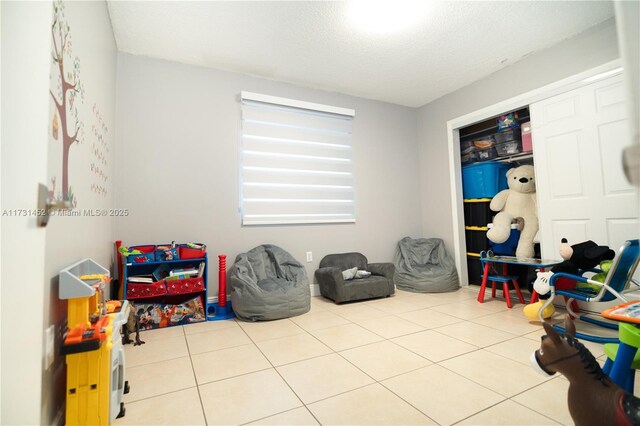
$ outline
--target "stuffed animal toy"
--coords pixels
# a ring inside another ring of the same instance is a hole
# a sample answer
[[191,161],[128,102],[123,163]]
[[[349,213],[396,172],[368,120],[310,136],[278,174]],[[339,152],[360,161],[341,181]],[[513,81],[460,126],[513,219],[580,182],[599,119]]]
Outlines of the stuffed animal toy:
[[491,241],[498,244],[504,243],[510,236],[512,221],[519,217],[523,218],[524,223],[515,253],[519,257],[534,257],[534,238],[538,230],[538,223],[534,168],[530,165],[524,165],[519,167],[510,169],[506,172],[508,188],[498,193],[492,200],[490,204],[490,209],[499,213],[493,218],[493,226],[487,233],[487,238]]
[[562,238],[560,248],[560,255],[565,261],[553,267],[551,271],[555,273],[562,272],[574,275],[580,275],[584,272],[592,269],[599,265],[604,260],[612,260],[616,253],[607,246],[600,246],[590,240],[569,246],[567,240]]
[[[600,283],[604,283],[607,275],[611,268],[613,261],[611,260],[603,260],[599,266],[600,272],[589,278],[592,280]],[[598,292],[601,290],[601,286],[594,284],[579,282],[577,282],[576,287],[578,289],[583,289],[592,290]]]
[[[599,265],[602,272],[590,278],[596,281],[603,282],[611,266],[615,253],[607,246],[599,246],[593,241],[587,241],[572,245],[568,244],[567,240],[562,238],[559,252],[564,261],[553,267],[550,271],[542,272],[537,272],[537,278],[533,285],[533,290],[540,295],[540,301],[526,306],[523,313],[530,319],[534,320],[538,318],[537,313],[548,297],[550,289],[549,282],[553,274],[561,272],[579,276],[583,273],[592,269]],[[559,289],[566,290],[574,288],[593,288],[596,292],[601,289],[595,285],[577,282],[568,278],[562,277],[557,279],[554,284]],[[548,306],[543,313],[543,318],[550,318],[554,312],[553,305]]]
[[[554,272],[548,271],[542,272],[538,271],[536,281],[534,282],[533,289],[540,295],[546,295],[550,290],[549,281]],[[531,320],[538,320],[538,313],[548,297],[541,297],[539,301],[537,302],[526,305],[523,310],[524,315]],[[542,318],[549,318],[555,313],[555,309],[552,303],[546,308],[545,308],[542,314]]]
[[[579,276],[588,271],[600,265],[604,275],[597,277],[603,281],[606,274],[611,266],[611,261],[616,253],[607,246],[599,246],[594,242],[590,240],[569,246],[567,240],[563,238],[561,241],[560,254],[564,261],[556,265],[548,272],[538,272],[536,281],[534,282],[533,289],[544,299],[550,289],[548,284],[553,274],[561,272]],[[576,287],[576,282],[566,277],[561,277],[556,280],[555,284],[557,288],[566,289],[570,289]]]

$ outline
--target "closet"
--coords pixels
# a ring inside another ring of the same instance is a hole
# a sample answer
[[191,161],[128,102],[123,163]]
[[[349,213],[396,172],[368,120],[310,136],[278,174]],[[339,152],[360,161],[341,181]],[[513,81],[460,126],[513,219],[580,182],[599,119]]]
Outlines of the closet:
[[533,164],[530,117],[529,108],[525,107],[517,110],[505,112],[459,130],[460,144],[460,161],[462,168],[464,223],[468,277],[469,284],[480,284],[482,272],[479,257],[481,251],[492,249],[496,254],[513,255],[517,241],[517,233],[513,232],[513,238],[502,244],[495,246],[486,237],[488,226],[496,212],[492,212],[489,207],[492,197],[502,190],[507,188],[506,173],[509,168],[523,164]]
[[[477,177],[490,171],[499,176],[511,165],[533,164],[535,168],[539,227],[535,257],[558,260],[560,240],[564,237],[571,243],[589,240],[611,247],[617,252],[625,240],[637,238],[640,233],[638,188],[630,184],[624,176],[621,159],[623,149],[630,144],[628,115],[625,103],[625,91],[620,70],[606,70],[596,75],[572,77],[550,88],[543,88],[485,109],[490,115],[479,111],[449,122],[453,189],[458,196],[453,202],[455,234],[454,242],[457,267],[469,270],[461,278],[471,284],[480,284],[479,252],[491,247],[486,237],[487,225],[495,214],[488,209],[491,197],[506,186],[506,182],[497,183],[498,187],[488,193],[476,192]],[[519,126],[513,129],[519,152],[505,152],[498,126],[500,117],[511,113]]]

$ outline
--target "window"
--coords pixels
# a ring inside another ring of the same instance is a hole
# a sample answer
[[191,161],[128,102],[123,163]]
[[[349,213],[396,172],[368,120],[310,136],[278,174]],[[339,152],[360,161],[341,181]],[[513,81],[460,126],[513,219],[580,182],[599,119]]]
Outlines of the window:
[[241,92],[242,112],[240,183],[242,225],[324,223],[355,222],[355,195],[351,137],[352,122],[355,112],[349,109],[334,107],[246,92]]

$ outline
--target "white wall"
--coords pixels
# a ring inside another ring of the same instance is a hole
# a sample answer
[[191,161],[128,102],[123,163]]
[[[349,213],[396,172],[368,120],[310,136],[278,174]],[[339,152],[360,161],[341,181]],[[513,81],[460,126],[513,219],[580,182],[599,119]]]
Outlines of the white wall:
[[[64,2],[64,13],[66,22],[69,26],[69,38],[72,42],[72,54],[65,57],[65,68],[69,70],[76,56],[80,65],[79,78],[73,82],[83,84],[84,99],[77,98],[73,106],[77,107],[78,119],[70,115],[67,120],[72,131],[78,121],[84,125],[84,136],[79,143],[74,143],[69,150],[69,185],[72,189],[77,203],[74,209],[81,216],[54,217],[50,219],[46,234],[45,272],[47,281],[44,287],[44,329],[53,324],[56,332],[56,347],[60,346],[67,324],[67,303],[59,299],[58,274],[60,270],[84,258],[91,258],[108,269],[111,265],[114,249],[113,218],[108,216],[90,216],[84,212],[113,207],[113,168],[115,148],[115,110],[117,50],[106,3],[102,2]],[[43,390],[42,397],[42,424],[58,422],[64,413],[66,377],[65,358],[56,353],[53,365],[42,373]],[[49,125],[48,138],[49,142],[47,182],[51,190],[51,178],[56,177],[56,192],[60,192],[62,165],[62,144],[60,130],[56,139]],[[50,87],[55,94],[58,83],[59,71],[52,62]],[[50,98],[48,121],[50,125],[56,112],[53,102]],[[106,189],[106,193],[94,191],[96,185]],[[92,171],[92,164],[95,171],[101,170],[102,176]]]
[[[420,190],[417,154],[416,113],[414,109],[337,94],[308,89],[247,76],[120,53],[118,63],[116,162],[116,206],[130,210],[130,216],[116,220],[116,233],[125,245],[193,241],[203,241],[209,246],[211,295],[217,294],[217,254],[226,253],[229,266],[238,254],[265,242],[281,246],[304,264],[307,251],[313,251],[313,262],[305,263],[310,280],[322,257],[329,253],[360,251],[372,261],[392,261],[396,243],[404,236],[421,236]],[[353,139],[356,176],[357,224],[241,227],[238,206],[238,152],[240,117],[239,94],[242,90],[355,109],[356,115],[353,124]]]
[[611,19],[575,37],[546,50],[531,55],[519,62],[468,86],[419,108],[418,113],[418,133],[422,195],[423,229],[425,235],[443,238],[449,250],[453,250],[453,234],[450,175],[448,158],[447,123],[450,120],[589,69],[618,58],[615,21]]
[[[46,180],[47,127],[50,45],[51,2],[1,2],[1,9],[2,93],[1,166],[1,205],[2,210],[37,209],[37,184]],[[42,329],[45,231],[37,227],[35,216],[3,216],[1,220],[2,229],[1,286],[1,394],[0,423],[4,425],[27,424],[41,424],[40,407],[43,335]]]

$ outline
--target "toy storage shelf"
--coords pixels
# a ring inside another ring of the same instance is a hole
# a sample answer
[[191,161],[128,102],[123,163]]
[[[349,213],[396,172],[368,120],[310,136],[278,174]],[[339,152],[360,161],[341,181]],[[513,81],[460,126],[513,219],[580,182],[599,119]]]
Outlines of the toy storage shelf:
[[[523,144],[525,124],[530,122],[530,114],[528,106],[504,114],[512,114],[518,125],[510,134],[507,128],[504,134],[498,131],[498,116],[492,117],[461,129],[459,134],[461,147],[462,182],[463,186],[464,228],[468,277],[468,284],[481,284],[482,269],[478,254],[482,251],[490,249],[492,244],[486,237],[487,227],[496,213],[491,211],[489,207],[492,198],[500,191],[507,188],[506,171],[510,168],[522,163],[530,164],[533,160],[533,153]],[[502,147],[510,146],[510,149],[499,149]],[[506,134],[512,135],[506,138]]]
[[[123,257],[123,272],[124,298],[132,304],[132,309],[137,313],[142,311],[145,315],[145,322],[141,324],[141,330],[159,328],[203,322],[207,320],[206,314],[208,299],[208,258],[205,251],[202,257],[171,260],[149,260],[141,262],[127,261],[127,257]],[[166,280],[165,274],[177,269],[199,269],[203,272],[197,276],[173,280]],[[133,282],[134,277],[149,277],[154,282]]]
[[486,237],[487,225],[491,220],[491,212],[489,208],[490,198],[483,198],[479,199],[464,199],[465,225],[465,235],[467,260],[468,282],[471,284],[481,284],[482,270],[479,258],[481,251],[486,251],[489,247],[489,242]]

